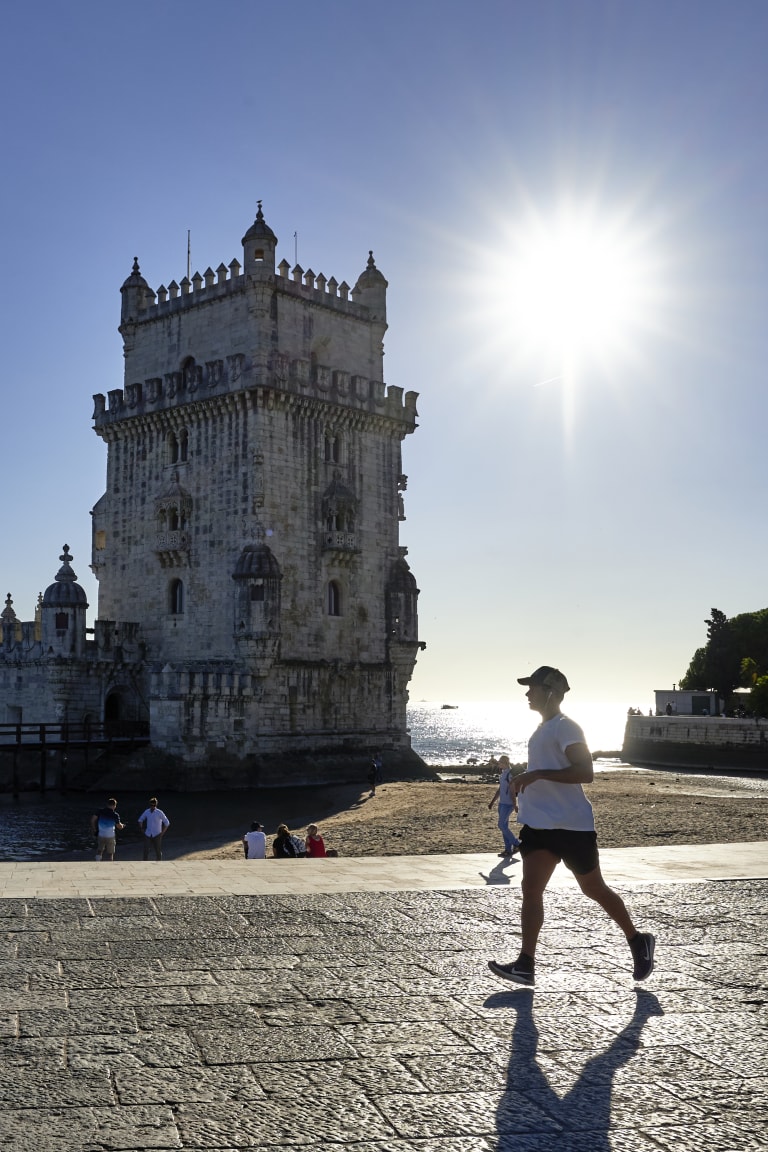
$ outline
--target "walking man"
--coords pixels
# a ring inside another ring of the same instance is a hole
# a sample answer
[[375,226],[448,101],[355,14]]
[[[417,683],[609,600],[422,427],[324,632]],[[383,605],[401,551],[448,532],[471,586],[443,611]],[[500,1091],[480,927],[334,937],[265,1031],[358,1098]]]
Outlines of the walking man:
[[511,818],[516,806],[513,778],[509,757],[505,754],[498,759],[498,766],[500,771],[498,787],[488,806],[489,811],[498,799],[498,826],[502,834],[504,843],[504,849],[499,855],[506,857],[512,856],[519,850],[520,842],[511,830],[509,826]]
[[541,722],[529,741],[527,770],[514,779],[521,829],[521,852],[523,863],[520,954],[513,963],[488,962],[494,974],[522,985],[534,986],[536,946],[544,917],[543,894],[559,861],[572,871],[584,895],[595,901],[624,932],[634,961],[633,979],[641,982],[653,972],[655,939],[652,934],[638,932],[620,895],[607,886],[601,874],[592,808],[581,786],[593,780],[593,761],[580,726],[562,713],[559,706],[570,685],[559,669],[543,666],[517,682],[526,686],[529,708],[541,714]]
[[144,835],[143,846],[143,860],[148,861],[150,848],[154,849],[155,860],[159,862],[162,858],[162,841],[169,824],[169,820],[163,811],[158,808],[158,802],[156,798],[150,798],[149,807],[143,812],[138,821]]
[[91,830],[97,837],[97,860],[114,861],[116,841],[116,830],[122,830],[124,826],[116,809],[117,803],[116,799],[110,798],[105,805],[91,816]]

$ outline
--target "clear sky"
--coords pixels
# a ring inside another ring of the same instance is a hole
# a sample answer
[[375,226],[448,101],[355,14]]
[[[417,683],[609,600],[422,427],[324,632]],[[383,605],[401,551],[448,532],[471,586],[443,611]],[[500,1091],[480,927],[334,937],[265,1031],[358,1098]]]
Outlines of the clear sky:
[[542,662],[562,666],[582,697],[648,707],[653,689],[677,681],[705,636],[705,619],[714,605],[730,615],[767,606],[765,368],[768,254],[767,5],[761,0],[570,0],[391,0],[387,5],[348,0],[99,2],[34,0],[5,7],[2,53],[2,401],[0,589],[24,620],[56,572],[65,540],[92,607],[98,591],[90,572],[90,510],[104,489],[106,450],[91,428],[92,394],[123,386],[119,288],[136,257],[153,288],[186,274],[187,229],[191,229],[192,271],[242,257],[240,241],[261,199],[281,257],[309,268],[353,285],[371,250],[389,283],[385,381],[419,392],[420,428],[403,446],[408,485],[401,539],[420,588],[420,632],[427,644],[411,686],[411,699],[502,699],[519,691],[514,679]]

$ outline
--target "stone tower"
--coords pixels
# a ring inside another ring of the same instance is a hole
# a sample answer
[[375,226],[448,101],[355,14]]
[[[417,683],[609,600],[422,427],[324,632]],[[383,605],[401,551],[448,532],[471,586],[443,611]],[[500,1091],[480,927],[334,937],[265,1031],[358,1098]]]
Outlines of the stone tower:
[[94,508],[92,568],[99,582],[99,618],[135,623],[146,649],[145,677],[152,745],[181,764],[199,786],[213,772],[217,782],[258,783],[303,755],[360,756],[382,746],[403,761],[412,756],[406,728],[407,685],[419,650],[416,585],[399,542],[399,523],[404,519],[401,441],[416,428],[416,393],[382,383],[387,282],[370,256],[354,287],[276,259],[277,240],[259,205],[256,219],[242,239],[243,259],[151,290],[136,262],[121,289],[125,387],[95,396],[94,429],[107,445],[107,489]]

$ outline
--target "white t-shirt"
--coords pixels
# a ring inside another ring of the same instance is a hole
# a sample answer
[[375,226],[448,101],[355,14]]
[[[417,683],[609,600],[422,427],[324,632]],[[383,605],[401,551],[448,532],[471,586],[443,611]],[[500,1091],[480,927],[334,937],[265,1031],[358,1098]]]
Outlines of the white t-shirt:
[[[547,829],[559,828],[580,831],[594,831],[594,817],[592,807],[580,783],[561,783],[538,779],[518,794],[518,820],[532,828]],[[529,740],[527,771],[551,771],[570,766],[564,750],[571,745],[585,742],[584,734],[579,725],[569,718],[559,713],[539,725]]]
[[246,843],[248,849],[247,860],[266,858],[266,837],[264,832],[256,830],[246,833],[243,839]]
[[512,786],[512,782],[514,777],[511,767],[507,767],[500,773],[499,782],[499,804],[514,805],[514,790]]

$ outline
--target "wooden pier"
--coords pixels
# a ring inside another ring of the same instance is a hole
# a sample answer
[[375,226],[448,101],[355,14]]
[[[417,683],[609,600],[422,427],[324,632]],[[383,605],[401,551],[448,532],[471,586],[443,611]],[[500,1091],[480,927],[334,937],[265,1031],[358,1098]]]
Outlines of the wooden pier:
[[82,752],[87,770],[91,750],[129,751],[149,744],[149,723],[140,721],[131,722],[119,721],[91,722],[85,721],[81,723],[65,722],[49,723],[0,723],[0,755],[12,755],[12,788],[14,797],[20,793],[19,770],[19,758],[21,754],[39,754],[40,786],[41,793],[46,791],[48,759],[50,753],[59,753],[58,789],[62,791],[66,790],[68,756],[73,751]]

